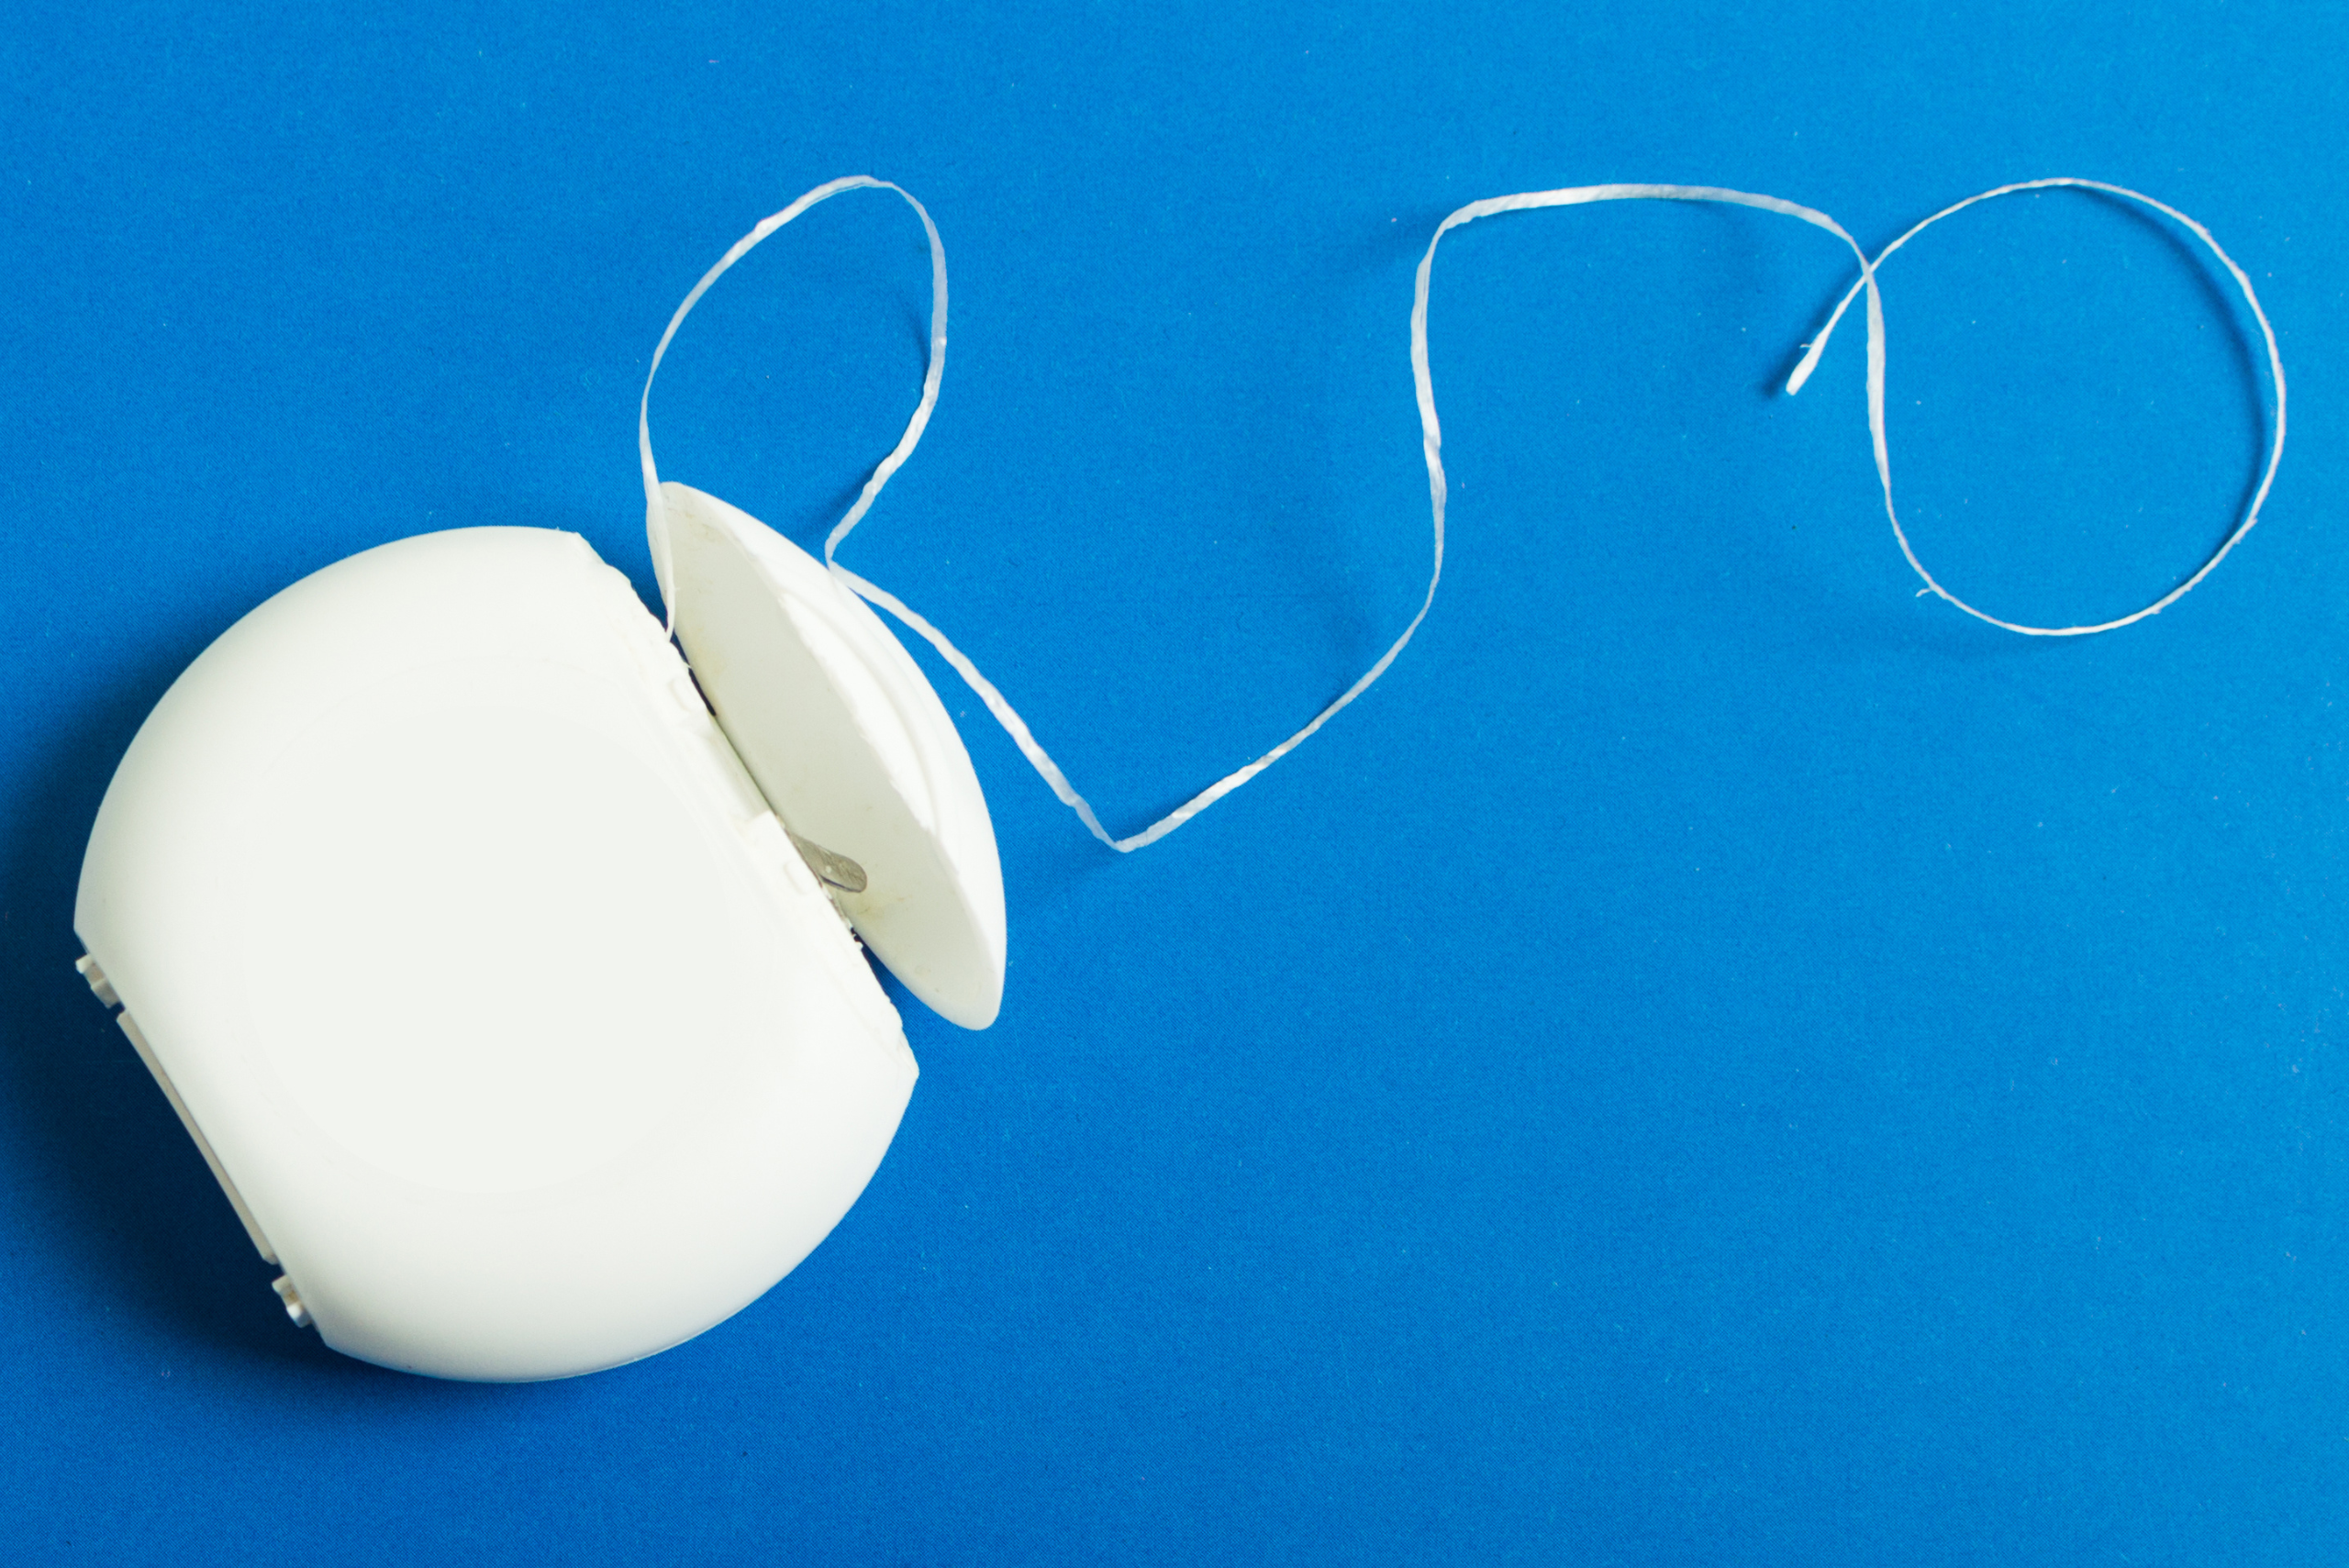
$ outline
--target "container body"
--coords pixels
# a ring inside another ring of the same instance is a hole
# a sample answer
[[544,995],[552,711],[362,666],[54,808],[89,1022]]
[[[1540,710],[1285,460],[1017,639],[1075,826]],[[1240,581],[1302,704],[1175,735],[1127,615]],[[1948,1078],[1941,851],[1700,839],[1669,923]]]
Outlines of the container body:
[[862,1192],[893,1136],[917,1073],[897,1019],[855,940],[702,703],[681,660],[624,581],[573,535],[493,528],[417,537],[340,562],[275,596],[222,636],[175,684],[139,732],[107,793],[85,859],[74,923],[148,1058],[327,1343],[385,1366],[452,1377],[521,1380],[581,1373],[651,1354],[718,1323],[760,1296],[820,1241]]

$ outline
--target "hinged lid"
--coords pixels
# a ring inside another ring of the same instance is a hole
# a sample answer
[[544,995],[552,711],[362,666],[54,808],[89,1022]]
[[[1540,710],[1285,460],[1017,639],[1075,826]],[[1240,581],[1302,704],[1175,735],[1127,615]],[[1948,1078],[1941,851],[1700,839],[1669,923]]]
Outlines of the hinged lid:
[[958,731],[929,681],[881,619],[811,556],[738,507],[672,481],[659,485],[666,514],[677,639],[718,723],[769,803],[796,840],[856,863],[866,885],[852,892],[852,876],[824,875],[834,898],[870,950],[925,1004],[963,1028],[986,1028],[999,1010],[1007,948],[1004,900],[996,846],[983,795]]

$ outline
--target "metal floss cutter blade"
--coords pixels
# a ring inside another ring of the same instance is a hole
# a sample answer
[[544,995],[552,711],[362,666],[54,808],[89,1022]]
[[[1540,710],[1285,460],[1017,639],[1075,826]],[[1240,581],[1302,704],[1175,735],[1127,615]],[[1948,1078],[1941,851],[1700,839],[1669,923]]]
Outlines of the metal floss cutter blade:
[[489,1381],[565,1377],[646,1357],[717,1324],[764,1293],[818,1244],[860,1195],[893,1137],[918,1073],[897,1018],[847,923],[920,999],[965,1028],[990,1024],[1001,1000],[1006,932],[999,862],[985,800],[952,718],[897,639],[811,557],[724,502],[665,485],[686,664],[624,580],[575,535],[531,528],[468,528],[392,542],[319,571],[248,614],[183,673],[141,728],[106,792],[84,860],[75,915],[84,973],[148,1063],[267,1260],[290,1313],[343,1353],[416,1373]]

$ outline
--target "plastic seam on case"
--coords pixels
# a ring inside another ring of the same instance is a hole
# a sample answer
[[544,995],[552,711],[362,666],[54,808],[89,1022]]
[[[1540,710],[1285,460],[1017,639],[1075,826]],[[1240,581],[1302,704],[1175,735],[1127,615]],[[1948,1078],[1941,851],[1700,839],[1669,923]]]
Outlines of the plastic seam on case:
[[164,1095],[197,1148],[263,1261],[276,1266],[281,1261],[147,1040],[139,1029],[128,1009],[117,1015],[117,1022]]

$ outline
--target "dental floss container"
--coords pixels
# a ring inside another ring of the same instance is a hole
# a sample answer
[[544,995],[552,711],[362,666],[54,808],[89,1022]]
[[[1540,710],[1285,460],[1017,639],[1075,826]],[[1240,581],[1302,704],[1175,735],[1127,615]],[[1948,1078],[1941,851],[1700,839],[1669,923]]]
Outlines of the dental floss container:
[[343,1353],[409,1372],[485,1381],[560,1378],[630,1362],[689,1339],[747,1306],[806,1257],[856,1200],[890,1143],[918,1073],[899,1022],[859,942],[942,1017],[977,1029],[996,1016],[1005,969],[1005,906],[994,832],[969,757],[940,698],[893,634],[815,559],[721,500],[662,484],[681,655],[622,577],[575,535],[529,528],[477,528],[401,539],[330,565],[273,597],[226,632],[175,682],[139,732],[107,790],[85,855],[75,915],[83,972],[164,1090],[277,1280],[287,1311]]

